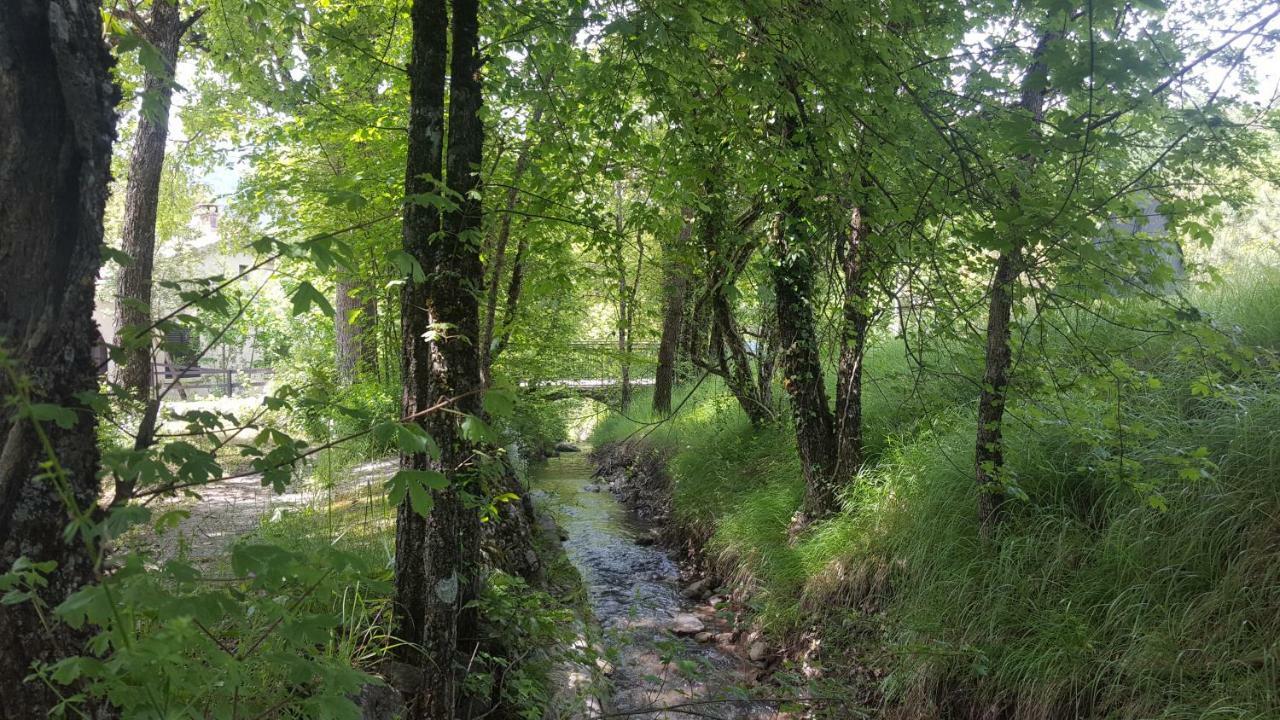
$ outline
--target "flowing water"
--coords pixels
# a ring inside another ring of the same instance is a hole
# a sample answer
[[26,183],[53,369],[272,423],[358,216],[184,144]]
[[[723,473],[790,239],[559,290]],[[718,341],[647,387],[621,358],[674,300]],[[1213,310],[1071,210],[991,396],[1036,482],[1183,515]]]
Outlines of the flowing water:
[[749,663],[716,645],[672,634],[674,618],[683,613],[697,614],[711,632],[723,631],[707,606],[698,606],[681,595],[678,567],[660,547],[637,545],[637,539],[648,536],[650,528],[630,515],[604,486],[592,484],[593,468],[583,451],[551,459],[534,473],[533,488],[542,505],[551,509],[569,537],[563,543],[568,556],[583,577],[595,616],[602,629],[605,656],[612,668],[610,697],[606,717],[754,719],[775,716],[767,705],[741,699],[754,672]]

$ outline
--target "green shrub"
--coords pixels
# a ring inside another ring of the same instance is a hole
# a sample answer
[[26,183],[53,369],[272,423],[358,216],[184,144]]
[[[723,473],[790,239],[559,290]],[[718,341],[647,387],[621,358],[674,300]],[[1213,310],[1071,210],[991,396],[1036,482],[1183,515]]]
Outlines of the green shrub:
[[[848,672],[848,647],[886,671],[881,688],[890,700],[919,717],[978,714],[996,708],[1015,717],[1262,718],[1280,715],[1280,565],[1276,545],[1280,500],[1280,392],[1272,354],[1280,347],[1280,276],[1262,271],[1194,298],[1212,324],[1189,326],[1190,334],[1126,332],[1092,310],[1065,317],[1076,329],[1070,339],[1045,333],[1019,376],[1006,427],[1008,469],[1020,492],[995,547],[978,541],[972,466],[975,386],[930,373],[916,374],[896,346],[882,342],[868,353],[865,417],[869,462],[844,497],[844,512],[790,541],[787,526],[801,498],[802,484],[791,431],[784,423],[755,430],[731,413],[731,402],[716,388],[700,388],[680,415],[655,429],[650,416],[608,417],[595,432],[596,442],[636,435],[671,449],[674,514],[724,570],[753,591],[757,623],[773,635],[795,637],[817,619],[830,671]],[[1134,300],[1111,311],[1126,320],[1156,311]],[[867,640],[867,612],[877,617],[874,643]],[[952,354],[962,365],[977,357],[961,348]]]

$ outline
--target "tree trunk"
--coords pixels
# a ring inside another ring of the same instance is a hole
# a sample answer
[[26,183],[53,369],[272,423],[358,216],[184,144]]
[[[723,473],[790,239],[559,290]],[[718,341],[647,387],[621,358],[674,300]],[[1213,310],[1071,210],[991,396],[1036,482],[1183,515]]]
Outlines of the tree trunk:
[[[519,184],[530,164],[532,147],[532,138],[526,138],[517,157],[511,181],[511,187],[508,188],[504,206],[506,211],[500,216],[487,290],[487,295],[481,345],[483,372],[487,383],[490,375],[490,367],[496,354],[494,344],[499,290],[505,275],[506,253],[509,242],[514,211],[519,203]],[[539,105],[534,110],[530,126],[540,123],[544,109]]]
[[985,370],[979,403],[975,455],[975,473],[979,489],[978,512],[981,536],[985,539],[991,538],[1002,519],[1004,498],[1003,484],[1000,475],[1003,469],[1002,421],[1011,366],[1010,327],[1012,312],[1012,289],[1019,273],[1014,253],[1002,253],[998,261],[991,289],[991,298],[988,314]]
[[[1013,298],[1021,268],[1025,239],[1016,236],[1009,238],[1009,248],[1000,253],[991,285],[987,332],[984,377],[979,401],[975,450],[975,479],[979,488],[978,515],[980,536],[986,540],[992,539],[1003,516],[1005,495],[1002,426],[1012,362],[1012,353],[1010,345]],[[1043,32],[1033,54],[1033,61],[1024,77],[1018,107],[1029,114],[1037,123],[1043,120],[1045,99],[1047,92],[1047,69],[1043,57],[1047,47],[1058,35],[1053,32]],[[1020,158],[1027,173],[1033,171],[1038,161],[1032,154]],[[1020,189],[1015,185],[1009,193],[1015,206],[1020,201]]]
[[366,371],[375,376],[378,370],[378,300],[377,295],[371,288],[366,288],[365,295],[361,302],[361,307],[359,344],[360,361]]
[[[477,556],[478,517],[463,505],[458,484],[470,454],[453,413],[436,413],[419,421],[442,449],[438,460],[424,453],[402,455],[401,467],[446,472],[450,487],[434,493],[434,507],[427,518],[414,511],[407,498],[397,509],[396,568],[396,626],[401,660],[422,670],[421,682],[406,696],[409,720],[442,720],[452,718],[460,695],[456,664],[459,652],[474,637],[474,610],[466,607],[473,598]],[[467,227],[462,217],[475,209],[465,192],[461,207],[445,219],[428,203],[406,203],[403,227],[403,249],[418,260],[428,277],[422,284],[409,279],[401,293],[403,392],[402,412],[407,416],[478,385],[477,304],[466,283],[479,283],[479,258],[470,239],[458,237]],[[406,193],[436,193],[434,182],[441,177],[444,131],[444,87],[448,41],[448,12],[444,0],[422,0],[412,5],[413,41],[410,75],[411,103]],[[476,0],[455,1],[453,81],[449,134],[449,188],[461,187],[472,169],[459,162],[477,142],[466,130],[478,132],[478,119],[465,117],[479,107],[477,80],[472,63],[476,39]],[[429,333],[441,323],[454,323],[448,333]],[[470,397],[456,408],[465,412],[476,408]],[[454,178],[455,167],[465,177]]]
[[862,209],[856,207],[852,210],[848,232],[839,244],[838,249],[844,272],[843,313],[840,355],[837,371],[835,426],[837,455],[834,473],[836,482],[855,475],[860,471],[863,461],[862,436],[862,364],[871,314],[868,269],[869,252],[868,239],[869,227]]
[[[705,287],[692,312],[692,323],[709,325],[711,329],[709,341],[705,346],[696,327],[691,334],[690,361],[704,370],[722,377],[752,425],[761,426],[771,418],[772,412],[752,371],[749,353],[734,316],[734,309],[729,293],[755,250],[755,243],[741,241],[742,235],[754,222],[759,212],[753,207],[730,226],[724,215],[719,192],[709,180],[703,183],[707,207],[700,211],[697,218],[699,243],[703,254]],[[714,357],[703,357],[708,350]]]
[[360,338],[362,333],[360,323],[363,318],[357,318],[353,323],[353,315],[363,308],[353,293],[356,287],[350,277],[343,272],[335,284],[334,322],[335,338],[335,360],[337,380],[340,386],[350,385],[355,379],[361,348]]
[[672,396],[676,378],[676,367],[689,280],[687,268],[678,255],[688,244],[692,230],[691,222],[686,219],[675,242],[664,251],[663,318],[659,346],[652,407],[659,415],[670,415],[672,407]]
[[[429,312],[435,323],[451,327],[447,339],[434,344],[433,382],[437,401],[465,395],[452,407],[463,414],[482,414],[480,390],[483,386],[480,349],[479,306],[475,290],[483,285],[483,269],[479,248],[483,206],[478,194],[483,151],[481,67],[483,62],[479,50],[479,0],[453,0],[452,48],[446,171],[448,189],[460,199],[457,209],[444,217],[445,232],[436,260]],[[461,418],[456,413],[440,413],[430,417],[429,430],[443,449],[441,467],[449,481],[448,489],[436,493],[432,524],[437,528],[437,546],[430,558],[437,584],[457,577],[457,597],[452,608],[440,603],[436,626],[442,629],[452,621],[452,632],[440,632],[440,640],[452,634],[460,663],[473,656],[478,636],[478,612],[474,604],[481,580],[479,512],[464,501],[464,494],[486,495],[475,469],[476,458],[471,443],[461,434]],[[462,677],[453,676],[455,698]],[[444,659],[444,642],[433,656]],[[425,641],[433,642],[432,632],[427,631]]]
[[808,241],[797,235],[802,213],[799,201],[792,199],[775,219],[770,238],[774,253],[773,274],[784,385],[790,397],[800,458],[806,486],[802,514],[806,523],[830,514],[837,509],[838,482],[834,475],[837,448],[834,433],[834,419],[827,400],[813,313],[813,279],[816,274]]
[[628,321],[629,314],[628,310],[627,285],[625,271],[619,271],[619,291],[617,333],[617,348],[619,363],[620,397],[619,401],[621,410],[625,412],[630,407],[631,391],[629,373],[629,363],[627,355],[629,326]]
[[522,293],[524,272],[529,245],[527,237],[522,237],[518,244],[507,289],[502,324],[502,334],[493,345],[490,355],[489,362],[494,361],[506,348],[510,341],[519,307],[519,301]]
[[[117,93],[109,73],[113,61],[102,40],[100,3],[90,0],[6,0],[0,3],[0,218],[0,343],[9,368],[0,370],[0,399],[14,396],[11,371],[27,379],[32,402],[56,404],[76,411],[72,428],[41,423],[65,476],[66,491],[82,511],[94,507],[99,494],[96,417],[76,395],[97,392],[97,375],[92,351],[98,332],[92,317],[95,279],[99,268]],[[82,652],[89,633],[53,621],[48,610],[95,577],[94,560],[80,536],[63,539],[70,513],[41,464],[48,459],[30,420],[17,418],[13,406],[0,405],[0,573],[8,572],[18,558],[57,564],[34,600],[0,607],[0,688],[6,712],[42,718],[58,700],[41,682],[24,683],[33,662],[49,662]]]
[[698,276],[691,272],[682,312],[681,329],[676,366],[676,384],[687,382],[693,379],[693,372],[706,352],[707,339],[703,332],[710,322],[705,313],[705,304],[693,290],[703,284]]
[[761,322],[761,326],[756,353],[756,371],[758,392],[761,404],[768,409],[770,417],[775,415],[775,408],[773,394],[773,380],[776,369],[777,355],[777,320],[775,311],[767,305],[761,309],[766,313]]
[[757,382],[757,376],[753,374],[749,355],[741,333],[738,329],[728,297],[722,290],[717,290],[711,299],[712,306],[711,311],[713,343],[720,375],[736,399],[752,425],[760,427],[770,419],[771,410],[764,401],[761,390]]
[[117,280],[115,343],[126,349],[126,360],[117,373],[116,381],[129,393],[144,400],[150,392],[152,383],[151,300],[157,217],[177,57],[181,38],[188,26],[182,22],[177,1],[154,0],[147,22],[136,29],[156,48],[164,67],[162,74],[148,69],[144,76],[144,98],[132,149],[126,187],[122,249],[133,260],[120,270]]
[[[628,287],[625,257],[620,244],[616,256],[617,290],[616,343],[619,365],[620,409],[625,412],[629,408],[631,392],[629,373],[629,364],[627,356],[629,325]],[[615,211],[615,234],[621,244],[625,227],[624,218],[624,187],[622,181],[615,181],[614,185],[616,206]]]
[[637,298],[640,280],[642,273],[645,254],[642,235],[638,230],[636,234],[637,261],[626,299],[624,319],[625,339],[621,349],[621,400],[623,411],[629,409],[632,396],[632,388],[630,376],[631,364],[634,353],[635,310],[638,305]]
[[335,365],[339,384],[345,386],[354,382],[360,369],[370,373],[377,370],[377,347],[375,334],[377,321],[377,298],[368,288],[357,283],[347,273],[341,273],[335,285]]

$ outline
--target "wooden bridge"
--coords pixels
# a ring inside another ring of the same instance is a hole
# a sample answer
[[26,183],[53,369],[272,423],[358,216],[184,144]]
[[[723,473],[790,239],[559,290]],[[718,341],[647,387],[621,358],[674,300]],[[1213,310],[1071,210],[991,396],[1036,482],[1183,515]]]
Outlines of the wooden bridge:
[[653,342],[633,343],[628,351],[620,351],[615,341],[578,341],[557,346],[539,348],[540,379],[521,381],[522,388],[545,388],[550,395],[562,397],[575,396],[587,397],[608,404],[616,403],[620,398],[624,382],[632,388],[652,386],[656,376],[658,344]]
[[152,365],[152,385],[164,388],[173,382],[174,388],[169,394],[172,399],[186,399],[188,395],[233,397],[238,393],[260,393],[275,372],[269,368],[257,368],[239,369],[192,366],[182,367],[166,363],[157,363]]
[[[549,394],[562,397],[575,396],[588,397],[607,404],[615,403],[620,399],[624,382],[632,389],[652,386],[655,382],[658,344],[653,342],[633,343],[629,351],[620,351],[615,341],[578,341],[562,344],[541,346],[536,349],[537,377],[523,379],[520,384],[523,388],[538,388]],[[172,399],[216,396],[230,397],[261,392],[274,373],[270,368],[179,367],[172,364],[156,363],[153,367],[153,385],[165,387],[174,382],[174,388],[169,394]]]

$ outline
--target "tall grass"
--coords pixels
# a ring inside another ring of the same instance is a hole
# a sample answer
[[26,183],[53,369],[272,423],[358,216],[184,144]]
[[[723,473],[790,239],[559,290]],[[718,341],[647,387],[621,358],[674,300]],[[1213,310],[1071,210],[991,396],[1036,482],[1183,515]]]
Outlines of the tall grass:
[[[1053,382],[1022,377],[1006,428],[1010,471],[1026,500],[1015,502],[997,545],[979,543],[972,476],[973,388],[939,377],[915,384],[905,359],[889,344],[875,348],[868,359],[867,433],[870,461],[844,498],[844,512],[789,543],[786,529],[803,491],[793,440],[785,424],[756,430],[728,413],[721,395],[701,389],[681,415],[649,436],[677,452],[671,464],[675,518],[707,539],[706,550],[754,590],[760,626],[777,636],[794,636],[817,619],[830,671],[847,670],[850,647],[886,672],[881,688],[899,716],[914,717],[1280,718],[1280,385],[1273,370],[1236,376],[1218,360],[1193,354],[1190,340],[1172,335],[1141,338],[1082,316],[1072,343],[1088,342],[1092,363],[1080,361],[1065,339],[1046,340],[1041,361],[1055,364]],[[1280,279],[1273,275],[1245,279],[1198,299],[1215,327],[1264,352],[1280,348]],[[610,418],[596,430],[596,442],[630,435],[653,418]],[[1215,368],[1224,379],[1208,391],[1191,389]],[[877,640],[866,640],[868,612],[876,618]]]

